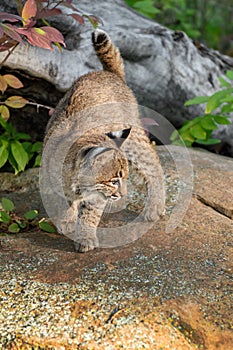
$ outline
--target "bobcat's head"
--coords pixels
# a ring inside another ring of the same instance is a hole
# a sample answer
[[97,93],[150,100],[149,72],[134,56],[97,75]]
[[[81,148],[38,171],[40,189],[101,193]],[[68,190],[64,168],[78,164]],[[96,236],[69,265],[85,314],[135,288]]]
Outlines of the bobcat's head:
[[128,162],[123,152],[116,148],[102,147],[93,147],[88,153],[85,157],[85,161],[81,164],[78,182],[78,187],[81,192],[86,191],[90,192],[97,191],[103,194],[106,198],[114,201],[119,199],[123,197],[127,194],[127,189],[126,182],[128,175]]
[[83,158],[80,164],[79,172],[77,182],[77,186],[73,184],[73,190],[77,193],[88,193],[96,191],[104,195],[107,200],[115,201],[127,195],[127,189],[126,182],[128,175],[128,162],[124,152],[119,148],[131,132],[129,131],[122,130],[122,132],[117,131],[106,134],[109,139],[111,140],[105,144],[83,149]]

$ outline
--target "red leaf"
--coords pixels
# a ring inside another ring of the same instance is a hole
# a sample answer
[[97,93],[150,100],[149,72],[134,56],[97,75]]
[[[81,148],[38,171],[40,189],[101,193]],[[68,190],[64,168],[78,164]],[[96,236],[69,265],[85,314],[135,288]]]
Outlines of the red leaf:
[[83,14],[83,17],[86,17],[95,29],[97,28],[99,23],[103,25],[103,21],[99,17],[92,15]]
[[94,15],[88,15],[86,16],[90,22],[95,28],[97,27],[99,23],[103,25],[103,22],[100,17],[98,17]]
[[68,15],[72,17],[81,24],[84,25],[85,22],[83,16],[82,16],[78,14],[74,13],[75,14],[70,14]]
[[15,22],[22,21],[22,18],[21,17],[17,15],[11,14],[4,12],[0,12],[0,20],[4,21],[5,20],[11,22]]
[[72,11],[77,11],[82,12],[80,11],[70,3],[73,1],[63,1],[62,5],[68,8],[74,10]]
[[[51,42],[45,34],[44,32],[42,29],[40,34],[39,32],[38,31],[39,28],[32,28],[28,27],[30,28],[19,28],[17,31],[26,37],[27,40],[31,45],[36,46],[43,48],[52,50],[53,48],[51,44]],[[41,34],[43,31],[44,34]]]
[[16,89],[24,87],[23,86],[23,85],[21,81],[16,77],[15,76],[10,74],[7,74],[3,76],[8,85]]
[[17,44],[18,42],[14,40],[9,38],[9,37],[4,34],[0,39],[0,52],[2,52],[8,50]]
[[36,18],[45,18],[53,16],[61,15],[62,13],[63,12],[59,9],[55,8],[51,9],[42,9],[42,10],[37,12]]
[[26,36],[28,42],[32,45],[47,49],[53,50],[52,43],[55,42],[59,42],[63,44],[65,46],[63,35],[56,29],[52,27],[50,27],[44,26],[46,27],[37,28],[33,27],[35,28],[26,27],[17,29],[17,31],[21,34]]
[[1,23],[2,28],[5,34],[14,40],[22,44],[23,44],[23,41],[21,37],[18,33],[18,29],[20,28],[15,27],[10,24],[5,24]]
[[64,46],[66,46],[64,41],[64,37],[63,37],[62,33],[55,28],[47,26],[44,26],[39,29],[41,29],[46,33],[48,38],[49,38],[51,42],[58,42],[62,44]]
[[37,8],[35,0],[27,0],[23,8],[22,13],[22,17],[24,21],[24,25],[26,26],[27,25],[31,22],[31,18],[32,18],[36,17],[37,9]]

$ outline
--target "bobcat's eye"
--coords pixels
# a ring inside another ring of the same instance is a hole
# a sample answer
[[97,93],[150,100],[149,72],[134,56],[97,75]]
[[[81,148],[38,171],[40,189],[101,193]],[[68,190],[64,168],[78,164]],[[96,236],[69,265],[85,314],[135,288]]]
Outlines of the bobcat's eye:
[[114,186],[119,185],[119,180],[117,179],[115,179],[111,181],[112,185],[116,185]]

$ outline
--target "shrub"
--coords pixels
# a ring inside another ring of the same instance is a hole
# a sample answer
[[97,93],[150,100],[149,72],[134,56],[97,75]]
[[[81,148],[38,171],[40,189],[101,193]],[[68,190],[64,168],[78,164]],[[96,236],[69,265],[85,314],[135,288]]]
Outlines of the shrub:
[[183,145],[183,143],[188,147],[192,146],[194,142],[201,145],[213,145],[221,142],[220,140],[211,137],[213,131],[218,128],[218,124],[231,124],[230,118],[233,111],[233,71],[227,70],[225,78],[221,77],[219,79],[221,86],[221,90],[217,92],[210,96],[199,96],[187,101],[184,106],[188,106],[206,103],[205,114],[201,116],[196,117],[192,120],[185,123],[179,130],[175,130],[172,134],[170,138],[173,144],[179,145]]
[[2,235],[8,234],[12,234],[28,231],[34,228],[39,228],[44,231],[52,233],[56,232],[56,230],[53,225],[52,225],[43,218],[39,220],[38,217],[38,210],[31,210],[27,211],[24,215],[20,216],[15,213],[15,207],[13,202],[9,199],[2,197],[0,205],[2,209],[0,207],[0,231]]

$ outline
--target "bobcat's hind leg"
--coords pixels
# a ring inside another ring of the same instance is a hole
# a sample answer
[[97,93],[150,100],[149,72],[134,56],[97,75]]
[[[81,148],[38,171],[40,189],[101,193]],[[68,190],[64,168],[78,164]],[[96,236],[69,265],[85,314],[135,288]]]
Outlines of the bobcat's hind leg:
[[136,140],[133,139],[126,143],[124,149],[127,155],[128,160],[131,162],[133,168],[138,174],[145,184],[147,193],[144,208],[142,214],[145,220],[154,222],[157,221],[164,211],[165,205],[164,177],[160,161],[153,147],[145,137],[145,134],[142,134],[139,140],[140,135],[139,133]]

